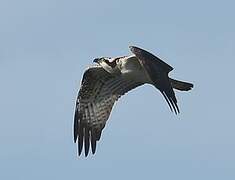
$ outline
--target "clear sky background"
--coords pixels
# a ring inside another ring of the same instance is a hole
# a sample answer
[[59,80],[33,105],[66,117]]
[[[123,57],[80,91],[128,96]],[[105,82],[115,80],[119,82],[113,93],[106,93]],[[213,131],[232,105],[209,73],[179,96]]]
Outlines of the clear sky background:
[[[168,180],[177,179],[182,180],[235,179],[235,173],[235,95],[234,75],[235,57],[235,10],[235,1],[206,1],[202,0],[192,1],[183,0],[173,1],[129,1],[121,0],[117,1],[103,0],[98,1],[54,0],[0,0],[0,84],[0,179],[38,180],[45,179],[56,179],[60,180],[69,179],[155,179]],[[128,45],[136,45],[151,51],[175,68],[169,76],[195,83],[195,88],[190,92],[176,92],[181,113],[177,116],[170,112],[168,106],[158,91],[150,85],[140,87],[129,93],[116,104],[104,131],[95,156],[77,158],[76,154],[77,146],[73,143],[72,130],[73,124],[74,106],[82,75],[86,67],[90,65],[95,57],[106,56],[121,56],[130,54]]]

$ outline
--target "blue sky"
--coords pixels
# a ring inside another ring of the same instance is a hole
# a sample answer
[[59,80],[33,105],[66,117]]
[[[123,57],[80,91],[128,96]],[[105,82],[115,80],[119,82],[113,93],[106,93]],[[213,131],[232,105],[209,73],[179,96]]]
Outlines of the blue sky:
[[[178,179],[182,180],[235,179],[235,123],[234,119],[235,95],[234,74],[233,69],[235,65],[234,57],[235,47],[234,1],[188,1],[184,0],[174,1],[81,1],[43,0],[39,1],[25,0],[0,0],[0,75],[1,88],[0,99],[0,140],[1,144],[0,153],[0,159],[1,179],[94,179],[141,179],[145,178],[154,179]],[[73,142],[72,129],[75,99],[80,85],[80,81],[85,68],[90,65],[95,57],[106,56],[120,56],[129,54],[128,45],[136,45],[151,51],[175,68],[169,76],[194,83],[196,87],[190,92],[176,92],[181,113],[177,116],[170,112],[166,103],[158,91],[151,86],[147,85],[140,87],[129,93],[116,104],[98,145],[96,155],[78,159],[76,155],[76,146]]]

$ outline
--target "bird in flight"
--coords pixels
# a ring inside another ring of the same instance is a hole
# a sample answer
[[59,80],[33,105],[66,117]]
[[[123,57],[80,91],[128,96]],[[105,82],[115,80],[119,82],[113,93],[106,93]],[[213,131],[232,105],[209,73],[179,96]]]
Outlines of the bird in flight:
[[171,111],[178,115],[179,111],[179,108],[177,104],[177,100],[173,88],[182,91],[187,91],[193,89],[193,84],[169,78],[168,73],[174,69],[172,67],[151,53],[138,47],[130,46],[130,50],[133,54],[129,56],[111,58],[105,57],[94,59],[94,65],[90,67],[84,72],[76,103],[74,119],[74,142],[78,144],[78,156],[80,156],[84,145],[85,157],[88,155],[90,147],[93,154],[96,152],[96,144],[100,139],[102,131],[110,115],[114,103],[124,94],[133,89],[146,83],[155,86],[160,91],[167,103]]

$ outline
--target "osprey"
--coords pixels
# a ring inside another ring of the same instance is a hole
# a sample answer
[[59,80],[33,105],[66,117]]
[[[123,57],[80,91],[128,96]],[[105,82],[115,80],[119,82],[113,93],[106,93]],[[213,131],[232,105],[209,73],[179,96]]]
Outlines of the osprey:
[[83,76],[80,90],[79,91],[76,103],[74,122],[74,142],[78,144],[78,156],[80,156],[84,145],[85,147],[85,156],[88,156],[90,145],[93,155],[96,150],[96,143],[100,139],[102,131],[108,119],[114,104],[122,95],[133,89],[146,83],[151,84],[159,90],[165,99],[171,111],[175,111],[175,114],[179,113],[179,108],[177,104],[177,100],[173,88],[182,91],[189,91],[193,86],[193,84],[172,79],[168,77],[168,73],[173,70],[173,68],[151,53],[138,47],[130,46],[130,49],[133,55],[113,58],[97,58],[93,61],[97,64],[86,70]]

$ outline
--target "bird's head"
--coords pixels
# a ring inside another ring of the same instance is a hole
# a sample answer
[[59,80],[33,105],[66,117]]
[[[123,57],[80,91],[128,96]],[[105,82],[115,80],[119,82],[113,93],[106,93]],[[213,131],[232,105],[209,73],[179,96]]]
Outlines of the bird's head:
[[104,69],[110,73],[113,73],[117,71],[117,58],[106,57],[103,57],[99,58],[95,58],[93,61],[93,62],[98,64],[104,68]]
[[120,58],[103,57],[99,58],[97,58],[92,61],[94,62],[102,66],[102,67],[106,67],[107,66],[113,69],[117,67],[116,66],[119,61],[118,59]]
[[99,57],[101,58],[96,58],[92,61],[95,63],[100,64],[104,62],[107,64],[112,63],[112,62],[114,59],[115,58],[107,57]]

